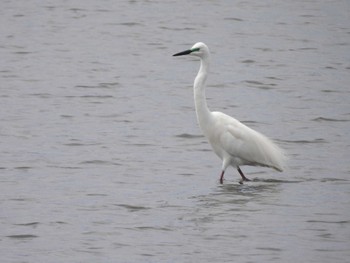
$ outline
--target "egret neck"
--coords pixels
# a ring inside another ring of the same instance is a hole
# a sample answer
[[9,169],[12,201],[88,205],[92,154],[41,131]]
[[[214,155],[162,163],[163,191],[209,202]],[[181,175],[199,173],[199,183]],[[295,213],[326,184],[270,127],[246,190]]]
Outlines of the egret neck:
[[200,127],[205,134],[206,127],[203,127],[208,124],[211,114],[211,113],[207,105],[205,93],[205,85],[209,68],[210,61],[209,53],[201,58],[201,63],[199,71],[195,79],[194,84],[194,98],[197,117]]

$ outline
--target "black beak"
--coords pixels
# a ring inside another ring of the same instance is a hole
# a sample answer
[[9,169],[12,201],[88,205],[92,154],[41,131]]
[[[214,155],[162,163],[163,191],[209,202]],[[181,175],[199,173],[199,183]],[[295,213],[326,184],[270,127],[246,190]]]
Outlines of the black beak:
[[191,51],[193,50],[188,49],[190,50],[183,51],[175,54],[172,56],[178,56],[187,55],[193,52]]

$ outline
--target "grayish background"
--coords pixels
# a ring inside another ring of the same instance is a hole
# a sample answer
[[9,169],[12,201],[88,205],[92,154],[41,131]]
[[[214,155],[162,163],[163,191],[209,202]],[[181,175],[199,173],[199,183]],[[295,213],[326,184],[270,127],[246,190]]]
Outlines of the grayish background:
[[[2,262],[343,262],[350,258],[350,165],[349,161],[350,139],[349,77],[350,65],[350,1],[272,1],[212,1],[208,0],[178,1],[43,1],[0,1],[0,106],[0,253]],[[172,54],[190,48],[197,40],[208,44],[212,52],[212,66],[207,89],[208,103],[211,109],[223,111],[276,140],[289,154],[288,169],[282,173],[263,168],[241,168],[254,182],[238,185],[239,175],[232,169],[228,169],[224,186],[218,183],[221,164],[201,134],[195,118],[192,90],[192,84],[200,63],[192,58],[172,58]]]

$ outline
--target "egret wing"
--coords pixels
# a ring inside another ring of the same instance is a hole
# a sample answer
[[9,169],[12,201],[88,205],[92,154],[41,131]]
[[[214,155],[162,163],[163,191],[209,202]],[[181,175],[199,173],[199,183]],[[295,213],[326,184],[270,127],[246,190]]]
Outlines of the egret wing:
[[239,158],[243,164],[256,165],[272,167],[278,170],[282,170],[284,154],[282,152],[272,141],[263,135],[257,132],[236,120],[234,119],[226,124],[225,130],[220,137],[220,141],[224,150],[234,158]]

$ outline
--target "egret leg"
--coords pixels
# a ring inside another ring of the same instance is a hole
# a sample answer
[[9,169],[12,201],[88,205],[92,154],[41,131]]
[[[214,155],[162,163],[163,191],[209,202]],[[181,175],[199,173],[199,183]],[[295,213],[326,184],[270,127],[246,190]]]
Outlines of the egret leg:
[[223,184],[223,179],[225,171],[222,171],[220,178],[220,184]]
[[241,167],[237,167],[237,169],[242,178],[242,181],[241,181],[243,184],[243,181],[252,181],[245,176],[240,168]]

